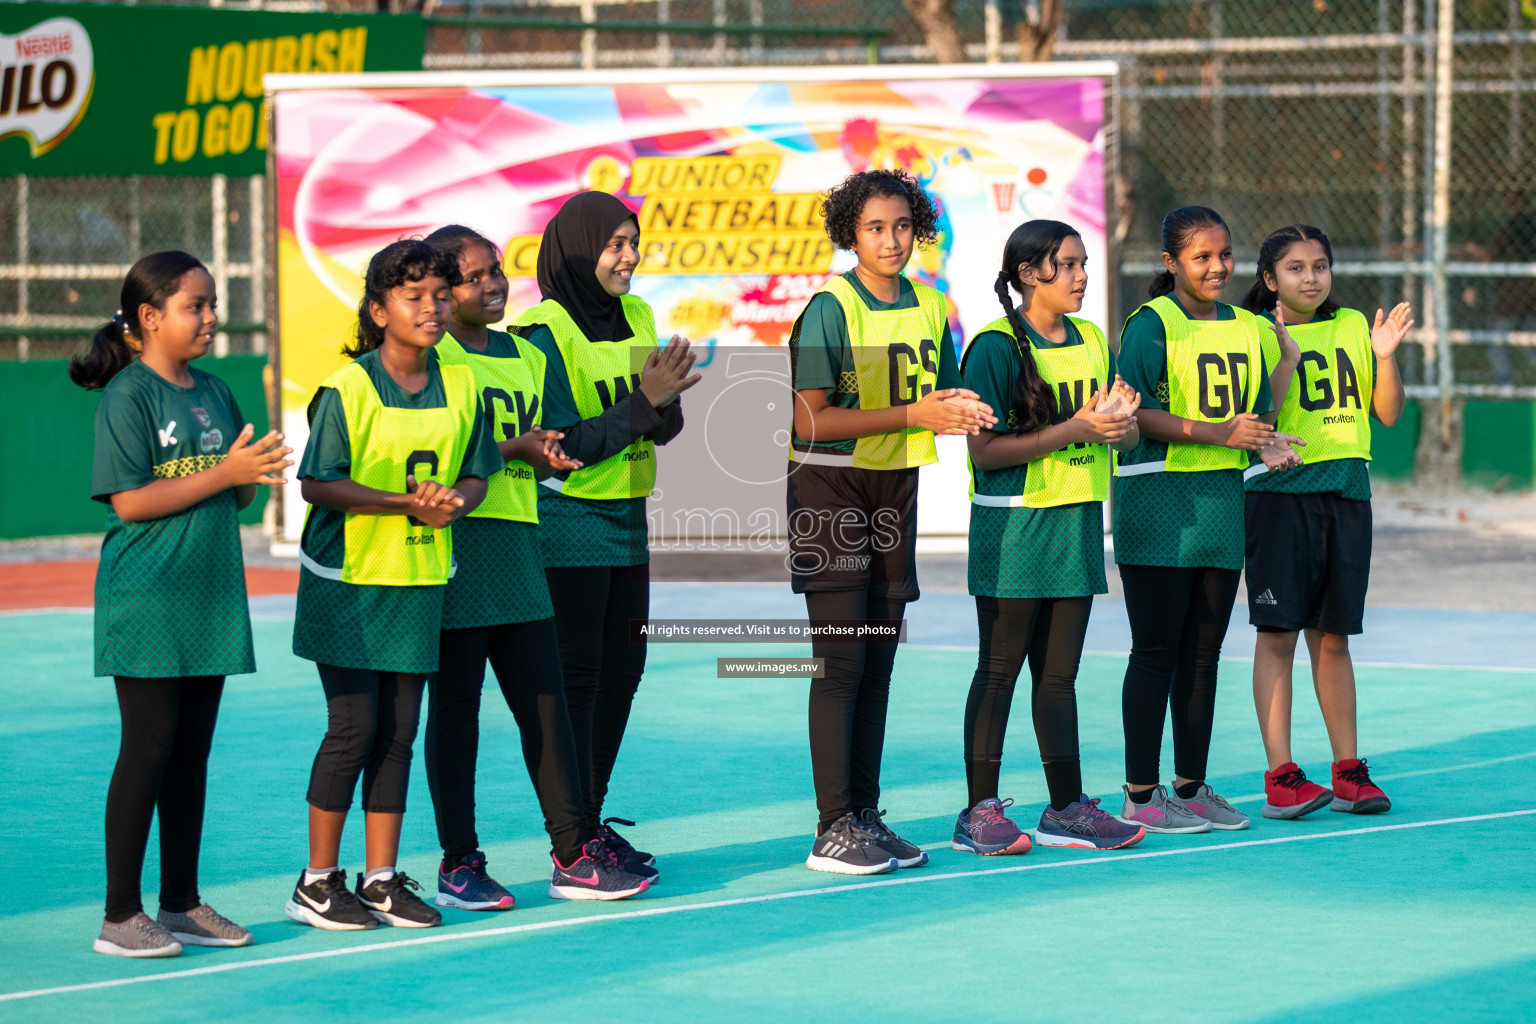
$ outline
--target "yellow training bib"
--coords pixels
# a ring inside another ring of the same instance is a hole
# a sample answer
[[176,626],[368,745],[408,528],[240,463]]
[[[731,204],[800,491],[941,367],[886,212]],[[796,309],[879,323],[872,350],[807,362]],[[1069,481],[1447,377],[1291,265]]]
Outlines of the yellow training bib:
[[[443,338],[436,349],[444,365],[468,366],[473,375],[489,425],[497,442],[512,439],[540,425],[540,406],[546,363],[545,354],[531,343],[514,335],[508,336],[516,351],[516,357],[495,357],[466,348],[450,335]],[[536,480],[533,469],[524,462],[512,461],[487,481],[486,498],[469,516],[502,519],[538,523]]]
[[[1208,423],[1222,423],[1239,413],[1252,412],[1257,400],[1259,377],[1264,371],[1261,336],[1265,329],[1256,315],[1234,306],[1235,320],[1190,320],[1171,297],[1164,295],[1137,308],[1153,310],[1163,323],[1166,339],[1167,374],[1169,389],[1168,412],[1181,418]],[[1121,476],[1161,471],[1188,472],[1246,468],[1248,460],[1247,452],[1220,446],[1170,442],[1165,461],[1119,467]]]
[[[1372,398],[1374,362],[1369,323],[1360,311],[1339,308],[1331,319],[1287,327],[1301,352],[1300,361],[1280,409],[1277,430],[1299,436],[1308,443],[1302,453],[1307,464],[1351,458],[1371,460],[1370,410]],[[1279,362],[1279,343],[1272,330],[1261,331],[1263,352],[1271,367]]]
[[[635,295],[621,296],[622,308],[633,334],[627,341],[588,340],[562,306],[554,300],[546,300],[521,313],[511,324],[518,326],[543,325],[550,329],[562,357],[578,412],[583,419],[594,418],[639,389],[643,362],[657,346],[654,318],[649,306]],[[554,477],[543,481],[544,485],[572,497],[607,500],[648,496],[654,488],[656,476],[655,444],[643,437],[607,459],[572,472],[563,481]]]
[[[476,403],[475,379],[469,368],[437,362],[448,404],[440,408],[416,409],[385,407],[365,368],[353,362],[330,376],[322,386],[336,389],[341,400],[349,434],[351,479],[366,487],[399,494],[408,493],[407,476],[413,476],[419,485],[429,480],[450,487],[458,480],[466,446],[473,432]],[[397,586],[440,585],[447,583],[452,571],[451,528],[437,530],[405,515],[367,515],[347,513],[344,525],[344,561],[339,573],[306,561],[306,566],[317,573],[351,584]]]
[[[860,409],[881,409],[912,404],[933,391],[937,385],[939,350],[947,323],[947,307],[943,295],[933,288],[912,282],[919,305],[911,308],[891,310],[870,310],[849,282],[838,275],[817,290],[833,295],[843,309],[854,359],[853,373]],[[938,461],[933,432],[919,427],[910,427],[856,439],[853,454],[797,452],[791,447],[789,456],[792,461],[853,466],[866,469],[893,470],[922,466]]]
[[[1017,495],[997,495],[976,493],[976,470],[970,460],[971,502],[983,506],[1044,508],[1107,499],[1113,457],[1107,445],[1077,443],[1029,462],[1023,492]],[[1108,384],[1109,352],[1105,335],[1090,321],[1067,317],[1083,337],[1083,345],[1033,347],[1032,354],[1041,377],[1057,391],[1058,423],[1071,418],[1100,387]],[[1006,316],[987,324],[977,335],[990,331],[1002,332],[1020,345]]]

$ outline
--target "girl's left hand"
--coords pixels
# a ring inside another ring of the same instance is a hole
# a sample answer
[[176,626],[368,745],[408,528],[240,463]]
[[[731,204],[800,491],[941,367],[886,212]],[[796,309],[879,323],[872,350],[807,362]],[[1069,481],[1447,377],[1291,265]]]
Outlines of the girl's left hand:
[[1289,333],[1283,318],[1283,305],[1277,300],[1274,310],[1274,321],[1271,328],[1279,344],[1282,361],[1299,362],[1300,356],[1299,347]]
[[568,472],[581,468],[582,463],[568,457],[558,443],[565,436],[563,432],[534,428],[517,437],[517,457],[534,469],[545,472]]
[[1114,382],[1097,408],[1099,413],[1119,416],[1132,415],[1138,410],[1141,402],[1141,394],[1133,389],[1117,374]]
[[1305,447],[1306,442],[1301,438],[1277,432],[1269,443],[1257,452],[1269,472],[1280,472],[1303,465],[1304,461],[1295,446]]
[[464,498],[455,489],[429,480],[419,484],[412,473],[407,475],[407,492],[411,499],[411,515],[427,526],[440,529],[449,526],[461,516],[466,503]]
[[1383,310],[1378,309],[1370,337],[1373,353],[1379,360],[1391,357],[1415,321],[1411,319],[1411,305],[1407,302],[1402,302],[1393,308],[1390,314],[1384,314]]

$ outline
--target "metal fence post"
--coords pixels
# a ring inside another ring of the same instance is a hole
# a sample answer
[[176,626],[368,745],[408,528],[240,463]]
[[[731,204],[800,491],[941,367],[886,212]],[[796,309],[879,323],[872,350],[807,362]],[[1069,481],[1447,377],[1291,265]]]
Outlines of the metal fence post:
[[1451,438],[1450,418],[1454,375],[1450,337],[1450,312],[1446,266],[1448,258],[1449,199],[1452,129],[1452,91],[1455,0],[1439,0],[1436,47],[1433,212],[1432,223],[1433,237],[1432,272],[1435,310],[1434,323],[1442,444],[1448,444]]
[[[29,315],[29,282],[25,272],[30,261],[30,228],[29,219],[30,191],[29,180],[26,175],[18,175],[16,179],[17,187],[17,261],[23,272],[17,282],[17,308],[18,320],[24,323]],[[24,335],[18,338],[17,354],[19,361],[27,361],[29,354],[29,338]]]
[[[229,298],[227,177],[222,174],[213,174],[211,178],[211,213],[212,271],[217,295],[227,320],[230,303]],[[216,357],[227,357],[229,350],[228,333],[221,331],[215,335],[213,350]]]
[[1001,59],[1001,14],[999,6],[999,0],[986,0],[984,11],[984,33],[985,59],[987,63],[999,63]]
[[[267,252],[265,226],[266,222],[266,188],[264,175],[256,175],[249,179],[250,241],[250,319],[252,323],[265,324],[267,317]],[[263,354],[267,353],[267,335],[264,330],[251,335],[252,353]]]

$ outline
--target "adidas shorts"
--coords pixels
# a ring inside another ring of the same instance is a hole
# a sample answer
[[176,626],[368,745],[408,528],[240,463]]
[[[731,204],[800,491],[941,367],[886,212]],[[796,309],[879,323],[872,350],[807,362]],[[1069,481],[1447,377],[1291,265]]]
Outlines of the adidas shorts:
[[793,592],[867,590],[870,594],[908,602],[918,599],[915,557],[918,469],[874,470],[851,467],[790,463],[787,487],[787,507]]
[[1342,498],[1338,493],[1303,493],[1249,492],[1245,498],[1246,552],[1246,579],[1251,624],[1263,631],[1296,631],[1310,627],[1343,636],[1363,633],[1363,614],[1369,578],[1372,541],[1371,502]]

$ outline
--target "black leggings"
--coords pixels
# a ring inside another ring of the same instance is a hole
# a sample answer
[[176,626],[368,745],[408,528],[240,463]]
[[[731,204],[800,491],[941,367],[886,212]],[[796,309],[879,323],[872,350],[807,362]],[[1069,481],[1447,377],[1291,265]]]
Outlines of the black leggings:
[[479,848],[475,809],[475,786],[481,697],[487,658],[519,729],[523,756],[557,857],[565,864],[579,856],[584,837],[580,777],[565,696],[553,619],[441,632],[439,671],[429,680],[428,719],[425,740],[426,774],[435,809],[438,838],[450,866]]
[[1033,599],[1012,599],[976,596],[980,640],[979,657],[965,709],[965,753],[970,806],[998,794],[1000,763],[1015,684],[1027,657],[1030,669],[1033,722],[1053,806],[1059,809],[1078,799],[1082,791],[1078,739],[1075,681],[1092,606],[1092,597]]
[[118,676],[115,681],[121,716],[120,748],[106,799],[105,828],[107,884],[106,919],[117,924],[142,912],[141,878],[152,817],[158,808],[161,858],[160,907],[171,912],[186,912],[199,905],[198,866],[205,801],[208,758],[224,684],[223,676],[172,678],[134,678]]
[[1126,751],[1126,780],[1133,785],[1156,785],[1165,713],[1171,704],[1176,775],[1189,781],[1205,780],[1213,720],[1219,658],[1240,580],[1241,570],[1231,569],[1119,565],[1132,634],[1132,648],[1121,694]]
[[316,664],[327,700],[328,729],[314,760],[307,801],[322,812],[345,812],[350,808],[360,775],[363,783],[362,806],[366,812],[395,813],[405,812],[413,744],[417,730],[422,693],[427,679],[422,675]]
[[553,567],[545,569],[553,606],[567,704],[583,788],[586,833],[595,834],[634,698],[645,667],[646,644],[631,641],[629,621],[649,618],[649,564],[619,567],[593,566]]
[[[898,644],[894,642],[835,642],[817,639],[812,642],[812,656],[824,659],[824,678],[811,680],[808,713],[812,767],[821,830],[848,813],[879,807],[880,772],[892,671]],[[813,591],[805,594],[810,622],[814,625],[831,620],[901,620],[906,602],[872,596],[865,590],[848,591]]]

